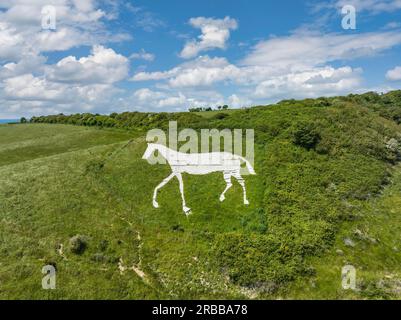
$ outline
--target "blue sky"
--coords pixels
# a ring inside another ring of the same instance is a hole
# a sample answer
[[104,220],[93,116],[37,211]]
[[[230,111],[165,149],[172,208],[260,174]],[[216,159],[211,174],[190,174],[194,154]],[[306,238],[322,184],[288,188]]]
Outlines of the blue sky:
[[[383,92],[401,88],[401,0],[266,1],[222,0],[217,1],[151,0],[143,1],[87,0],[20,0],[8,1],[0,0],[0,118],[60,113],[91,112],[106,113],[128,111],[183,111],[192,106],[214,106],[227,104],[235,108],[271,103],[284,99],[339,95],[369,91]],[[356,29],[343,30],[341,9],[346,5],[353,5],[356,11]],[[55,28],[48,29],[45,18],[54,18]],[[54,11],[49,11],[49,4]]]

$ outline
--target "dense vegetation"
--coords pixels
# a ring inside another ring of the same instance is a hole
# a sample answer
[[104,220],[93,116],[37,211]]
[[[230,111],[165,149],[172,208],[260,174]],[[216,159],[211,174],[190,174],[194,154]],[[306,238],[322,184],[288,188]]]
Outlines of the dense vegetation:
[[[391,181],[393,167],[401,158],[401,92],[397,91],[382,95],[371,93],[341,97],[283,101],[275,105],[215,113],[208,117],[195,113],[150,113],[128,112],[120,114],[102,115],[82,114],[33,117],[30,124],[21,127],[46,131],[48,127],[36,123],[56,123],[58,128],[78,128],[88,135],[115,135],[110,141],[127,141],[133,137],[141,137],[150,128],[167,128],[168,121],[177,120],[180,128],[255,128],[256,151],[255,168],[258,176],[246,177],[252,206],[242,207],[239,189],[230,190],[228,202],[220,204],[217,195],[225,188],[221,175],[203,177],[185,176],[187,192],[194,214],[187,220],[181,211],[175,182],[160,194],[161,210],[152,209],[150,200],[153,189],[168,173],[168,168],[149,165],[140,159],[146,146],[144,140],[139,138],[132,144],[118,152],[120,144],[112,146],[100,142],[97,148],[54,158],[56,169],[43,173],[59,193],[41,196],[40,201],[30,188],[37,190],[44,186],[25,186],[26,174],[19,176],[25,166],[31,171],[39,166],[43,171],[48,165],[45,159],[23,164],[10,158],[8,150],[32,155],[53,148],[45,141],[32,145],[21,138],[12,147],[10,141],[0,138],[0,162],[13,165],[0,171],[3,180],[11,170],[17,182],[8,180],[0,188],[0,204],[7,217],[15,217],[17,212],[23,214],[18,226],[3,216],[1,231],[0,256],[2,261],[10,260],[10,232],[17,230],[22,234],[34,217],[45,223],[39,216],[44,213],[53,225],[42,226],[46,231],[56,230],[43,252],[23,252],[18,255],[51,260],[65,270],[74,266],[80,270],[78,277],[96,281],[91,274],[99,265],[108,270],[100,285],[120,288],[120,292],[91,294],[83,291],[63,291],[56,297],[116,297],[121,298],[156,297],[178,298],[231,297],[262,297],[292,296],[287,290],[293,283],[319,276],[315,259],[326,255],[335,248],[337,235],[354,223],[369,216],[366,204],[376,200]],[[132,274],[135,279],[124,285],[118,275],[118,265],[129,264],[141,268],[146,276],[138,277],[141,273]],[[87,249],[67,262],[53,248],[63,243],[65,247],[83,244]],[[76,196],[66,201],[61,185]],[[72,124],[91,127],[114,128],[107,130],[59,125]],[[372,297],[383,296],[383,291],[369,288]],[[92,226],[93,216],[108,222]],[[5,195],[18,200],[19,210]],[[73,283],[73,275],[69,273],[64,282]],[[68,164],[68,170],[61,170],[57,163]],[[59,224],[66,227],[66,232],[56,229]],[[84,137],[79,142],[91,147]],[[399,253],[394,251],[395,260],[400,261]],[[71,227],[71,215],[77,219]],[[84,265],[92,271],[82,271]],[[3,132],[12,129],[3,126]]]

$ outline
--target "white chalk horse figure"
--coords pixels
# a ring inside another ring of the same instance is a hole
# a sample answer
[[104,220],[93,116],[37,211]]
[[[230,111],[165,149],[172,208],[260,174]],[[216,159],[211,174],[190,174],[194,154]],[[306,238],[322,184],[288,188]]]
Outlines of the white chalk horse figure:
[[178,152],[170,149],[163,145],[159,144],[149,143],[147,149],[142,158],[146,160],[157,150],[162,157],[166,159],[172,169],[172,173],[166,178],[155,188],[153,196],[153,206],[158,209],[157,195],[158,191],[168,183],[168,182],[176,176],[179,182],[179,187],[182,199],[183,212],[187,215],[191,214],[191,209],[187,207],[184,195],[184,186],[182,173],[186,173],[194,175],[203,175],[215,172],[222,172],[227,185],[220,197],[221,202],[225,200],[225,194],[232,186],[231,176],[239,182],[243,190],[243,200],[245,205],[249,205],[246,192],[245,182],[240,172],[241,168],[241,162],[245,163],[250,174],[255,175],[255,172],[249,161],[242,157],[231,153],[225,152],[200,153],[192,154]]

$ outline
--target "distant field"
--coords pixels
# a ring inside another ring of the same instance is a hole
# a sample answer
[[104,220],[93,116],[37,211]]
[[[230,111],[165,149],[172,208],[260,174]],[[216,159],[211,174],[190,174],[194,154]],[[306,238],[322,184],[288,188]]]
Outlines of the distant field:
[[[393,153],[386,153],[389,136],[400,134],[400,126],[365,109],[348,106],[320,108],[305,106],[282,105],[263,109],[229,111],[229,117],[215,124],[219,127],[255,127],[256,176],[246,176],[250,206],[243,206],[240,186],[236,182],[223,204],[217,198],[226,185],[221,175],[195,176],[184,175],[186,198],[194,214],[187,218],[182,212],[177,180],[173,180],[159,194],[160,209],[151,206],[153,189],[170,173],[169,166],[159,165],[151,166],[141,158],[146,146],[143,133],[112,129],[54,124],[34,124],[0,125],[0,298],[7,299],[178,299],[227,298],[260,299],[296,298],[309,299],[401,298],[401,167],[394,162]],[[343,290],[341,286],[341,268],[349,263],[357,269],[357,291]],[[57,290],[41,289],[41,268],[49,263],[57,268]],[[317,124],[321,138],[313,150],[295,143],[309,143],[311,134],[310,123]],[[75,251],[71,241],[78,238],[85,244],[80,252]]]
[[234,109],[229,109],[227,110],[215,110],[211,111],[197,112],[193,112],[196,114],[208,119],[211,118],[212,118],[218,114],[229,114],[238,110]]

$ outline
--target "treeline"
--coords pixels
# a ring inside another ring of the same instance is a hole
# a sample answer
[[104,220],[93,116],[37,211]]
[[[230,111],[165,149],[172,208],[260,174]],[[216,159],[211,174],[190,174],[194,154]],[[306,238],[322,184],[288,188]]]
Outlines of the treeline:
[[[196,112],[213,111],[213,108],[190,108],[190,112],[170,113],[165,112],[161,113],[126,112],[122,113],[113,113],[109,115],[104,115],[87,113],[67,115],[62,114],[45,116],[33,117],[29,120],[32,123],[49,123],[68,124],[88,126],[109,127],[132,129],[146,129],[154,127],[159,127],[163,128],[167,125],[169,121],[178,121],[181,126],[187,127],[191,126],[198,128],[202,126],[209,127],[211,122],[225,119],[226,125],[230,117],[228,113],[218,113],[213,117],[207,120]],[[359,107],[366,107],[385,118],[394,121],[399,125],[401,122],[401,90],[390,92],[386,94],[380,94],[373,92],[357,95],[353,94],[346,96],[313,99],[295,100],[283,100],[274,106],[312,107],[333,107],[343,105],[355,105]],[[238,112],[246,114],[251,111],[256,111],[261,108],[266,108],[266,105],[253,108],[245,109]],[[229,107],[226,105],[218,107],[218,110],[227,110]],[[22,118],[20,122],[27,122],[26,118]],[[237,127],[242,127],[242,123],[236,123]]]
[[207,112],[221,110],[228,110],[229,108],[229,106],[228,105],[224,105],[222,106],[217,106],[215,110],[211,107],[193,107],[188,109],[189,112]]
[[125,112],[120,114],[114,113],[107,115],[93,114],[89,113],[66,115],[62,114],[45,116],[33,117],[29,120],[32,123],[70,124],[72,125],[91,126],[95,126],[109,128],[142,129],[157,127],[165,128],[169,121],[176,121],[184,125],[189,125],[197,123],[203,119],[203,118],[197,115],[186,112],[180,113],[152,113],[130,112]]

